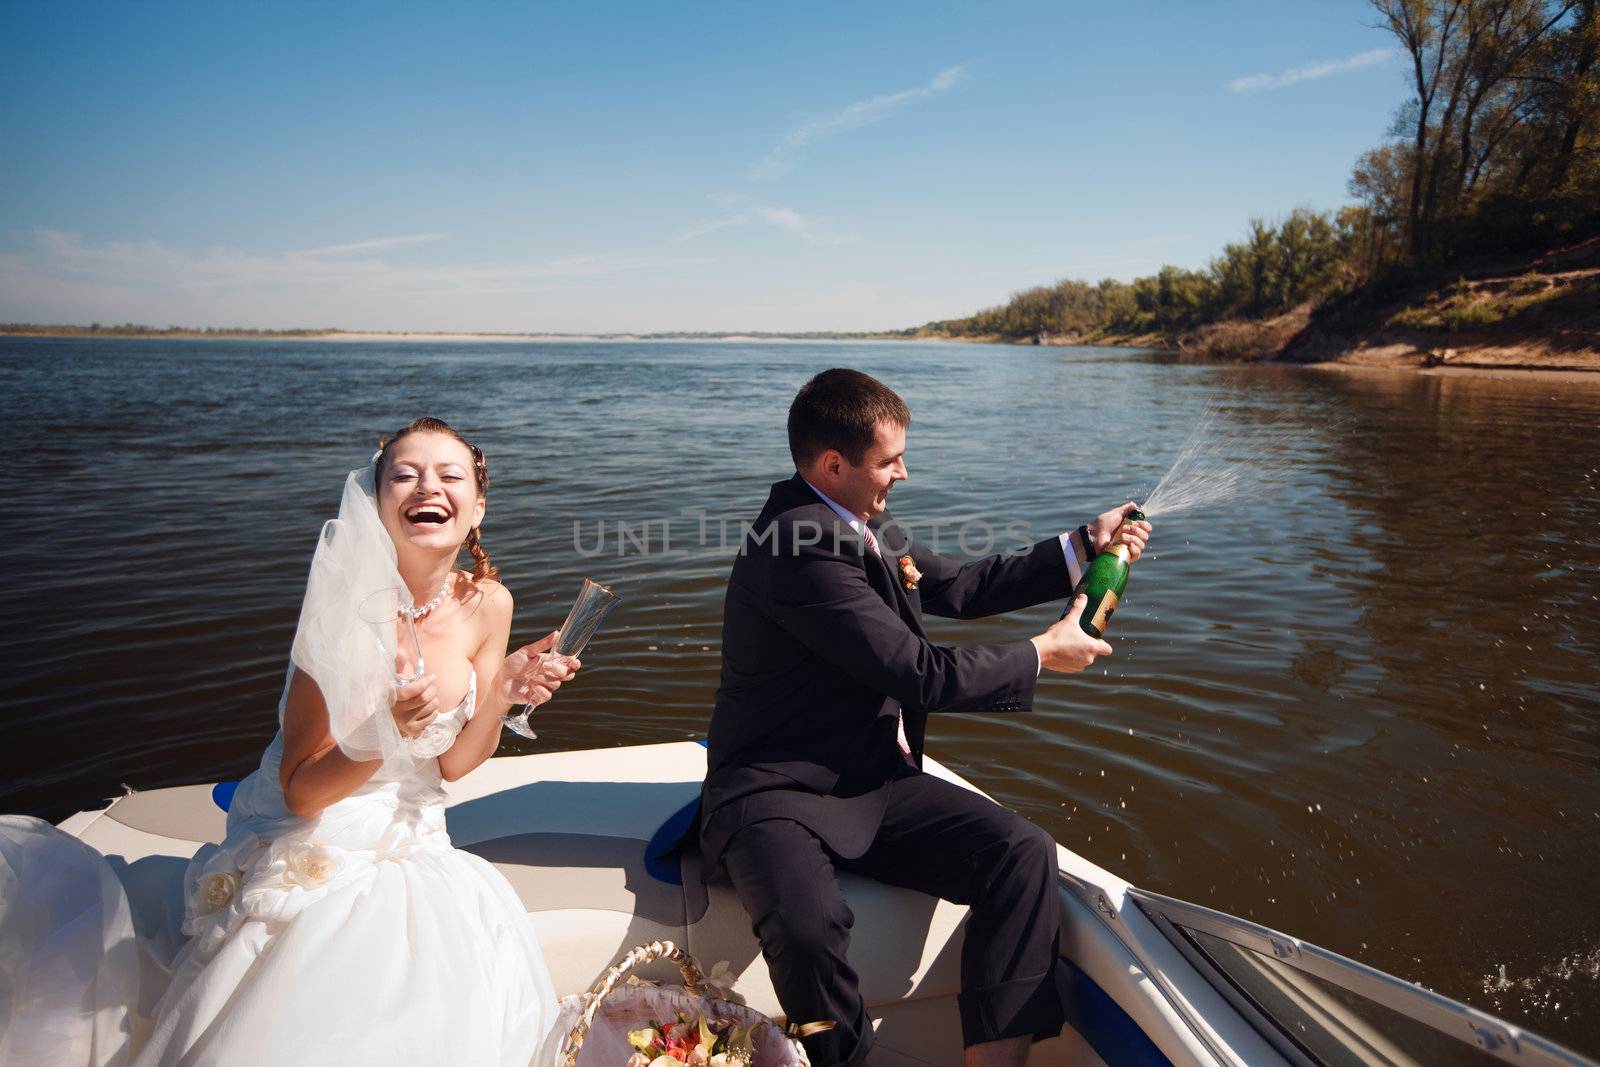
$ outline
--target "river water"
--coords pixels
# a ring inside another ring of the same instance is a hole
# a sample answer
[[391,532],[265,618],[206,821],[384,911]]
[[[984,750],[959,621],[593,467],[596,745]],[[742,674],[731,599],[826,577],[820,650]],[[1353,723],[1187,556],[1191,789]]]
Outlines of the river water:
[[[335,511],[344,472],[365,461],[379,435],[424,412],[448,419],[488,452],[493,481],[483,538],[519,603],[514,638],[526,641],[557,626],[584,574],[612,584],[626,599],[585,656],[585,674],[536,717],[539,741],[506,737],[503,753],[702,737],[717,677],[722,588],[742,519],[753,519],[772,482],[791,474],[783,427],[789,399],[812,372],[853,365],[896,387],[912,408],[907,481],[892,493],[891,510],[950,555],[1008,548],[1149,492],[1209,411],[1207,452],[1252,473],[1255,489],[1225,506],[1161,516],[1110,635],[1117,653],[1083,675],[1046,677],[1031,715],[935,717],[928,751],[1086,856],[1139,885],[1256,919],[1500,1014],[1593,1055],[1600,1054],[1600,448],[1600,384],[1191,364],[1158,352],[892,343],[373,343],[0,340],[14,530],[5,586],[13,606],[0,751],[0,809],[58,818],[132,788],[241,777],[275,727],[275,702],[317,527]],[[955,643],[1022,638],[1042,630],[1059,608],[967,623],[930,620],[934,640]]]

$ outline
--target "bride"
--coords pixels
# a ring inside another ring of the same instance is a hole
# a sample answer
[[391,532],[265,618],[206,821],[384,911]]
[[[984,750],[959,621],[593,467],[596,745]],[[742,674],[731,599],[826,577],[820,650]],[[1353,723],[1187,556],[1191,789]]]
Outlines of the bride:
[[[513,889],[487,861],[453,848],[445,828],[443,781],[459,779],[491,756],[509,703],[545,701],[580,665],[548,654],[554,635],[505,656],[513,606],[478,538],[489,480],[483,455],[444,421],[418,418],[383,443],[370,466],[350,472],[338,518],[326,525],[313,561],[280,708],[280,730],[232,800],[224,843],[203,847],[187,868],[184,931],[189,935],[136,1064],[527,1064],[555,1018],[555,996],[529,920]],[[375,625],[370,604],[390,598],[387,626]],[[464,546],[476,564],[470,573],[455,567]],[[416,645],[408,651],[408,613],[414,620]],[[397,683],[426,666],[420,679]]]

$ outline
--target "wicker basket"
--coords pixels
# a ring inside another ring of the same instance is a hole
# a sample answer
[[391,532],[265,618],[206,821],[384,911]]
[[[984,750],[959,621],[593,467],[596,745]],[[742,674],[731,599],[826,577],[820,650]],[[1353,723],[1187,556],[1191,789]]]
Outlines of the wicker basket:
[[[562,998],[552,1040],[560,1041],[548,1053],[540,1056],[537,1062],[554,1067],[579,1067],[581,1054],[582,1067],[623,1067],[634,1050],[625,1040],[628,1031],[675,1018],[678,1012],[721,1020],[731,1020],[742,1027],[761,1022],[772,1023],[755,1035],[752,1067],[810,1067],[804,1048],[764,1015],[748,1007],[702,994],[701,971],[695,960],[670,941],[659,941],[636,947],[601,976],[590,993]],[[663,959],[676,963],[682,973],[683,987],[625,983],[625,979],[636,966]]]

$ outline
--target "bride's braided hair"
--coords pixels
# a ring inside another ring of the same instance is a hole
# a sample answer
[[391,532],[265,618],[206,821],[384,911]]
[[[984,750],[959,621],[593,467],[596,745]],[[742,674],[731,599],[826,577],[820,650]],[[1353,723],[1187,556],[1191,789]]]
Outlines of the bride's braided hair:
[[[420,432],[441,434],[455,439],[467,448],[473,458],[473,471],[479,496],[486,498],[490,483],[486,459],[483,452],[469,442],[457,431],[442,420],[430,417],[416,418],[392,435],[380,438],[376,466],[379,476],[388,459],[390,447],[409,434]],[[474,561],[472,580],[477,582],[498,576],[498,568],[494,566],[482,544],[478,528],[474,527],[467,535],[465,546]]]

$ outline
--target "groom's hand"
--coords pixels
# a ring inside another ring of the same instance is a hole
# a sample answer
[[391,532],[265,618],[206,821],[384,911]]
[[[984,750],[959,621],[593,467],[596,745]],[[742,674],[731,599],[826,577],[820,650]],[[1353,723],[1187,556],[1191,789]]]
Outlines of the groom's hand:
[[1093,663],[1097,656],[1113,654],[1111,646],[1103,640],[1092,637],[1080,627],[1080,618],[1088,599],[1080,593],[1074,600],[1068,614],[1059,620],[1044,633],[1031,639],[1039,651],[1041,667],[1055,672],[1072,673],[1082,671]]
[[1149,521],[1137,520],[1129,523],[1124,530],[1123,523],[1128,514],[1137,509],[1137,505],[1131,502],[1101,514],[1087,525],[1096,553],[1103,552],[1116,541],[1129,546],[1130,562],[1136,562],[1140,557],[1152,530]]

